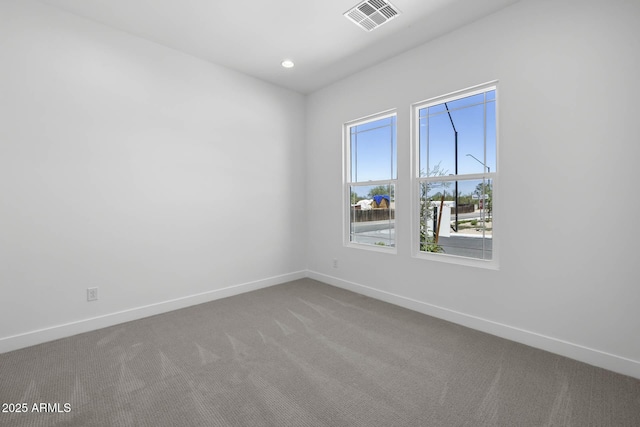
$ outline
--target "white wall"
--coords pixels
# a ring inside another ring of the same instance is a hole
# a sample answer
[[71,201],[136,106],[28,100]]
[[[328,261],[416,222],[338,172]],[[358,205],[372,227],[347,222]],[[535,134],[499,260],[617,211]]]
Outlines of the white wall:
[[[65,335],[303,276],[306,267],[304,167],[305,97],[31,1],[1,1],[0,6],[0,322],[0,352]],[[87,303],[85,288],[99,286],[99,301]]]
[[[640,289],[637,269],[640,234],[635,223],[639,209],[637,180],[631,174],[640,158],[637,124],[640,111],[640,83],[637,76],[640,63],[640,2],[620,1],[525,1],[310,95],[308,102],[307,150],[308,176],[309,267],[312,277],[493,333],[625,373],[640,377]],[[410,104],[495,79],[499,79],[499,188],[495,235],[501,251],[498,271],[427,261],[411,257],[409,212]],[[399,180],[396,196],[397,255],[346,248],[342,243],[341,124],[347,121],[397,107]],[[594,202],[601,199],[621,201],[614,206]],[[333,257],[339,260],[339,269],[332,268]],[[608,226],[615,217],[616,228]]]

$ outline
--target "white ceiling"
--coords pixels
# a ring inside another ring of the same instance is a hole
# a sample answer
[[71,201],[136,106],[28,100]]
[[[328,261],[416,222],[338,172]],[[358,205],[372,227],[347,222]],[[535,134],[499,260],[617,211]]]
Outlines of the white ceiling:
[[[342,15],[361,0],[326,0],[322,1],[292,0],[39,0],[73,13],[161,44],[302,93],[309,93],[340,79],[490,14],[519,0],[388,0],[401,11],[401,15],[371,32],[366,32]],[[280,64],[286,58],[293,60],[296,65],[293,69],[283,69]]]

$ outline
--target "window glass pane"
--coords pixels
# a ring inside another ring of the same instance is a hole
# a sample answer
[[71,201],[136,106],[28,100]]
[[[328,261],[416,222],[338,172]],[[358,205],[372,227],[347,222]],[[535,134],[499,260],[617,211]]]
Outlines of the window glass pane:
[[396,144],[395,117],[390,117],[351,127],[351,182],[361,182],[377,180],[395,179],[397,174],[396,169]]
[[491,101],[483,105],[471,107],[451,113],[455,118],[456,122],[461,124],[459,135],[459,174],[479,173],[490,172],[496,172],[496,133],[495,102]]
[[351,163],[350,168],[351,174],[350,181],[352,182],[356,181],[356,176],[357,164],[356,157],[353,153],[357,153],[358,146],[357,142],[356,131],[356,126],[350,128],[350,151]]
[[424,252],[436,252],[459,256],[488,260],[492,258],[492,188],[490,180],[460,180],[443,182],[421,182],[420,187],[420,250]]
[[428,154],[428,166],[427,175],[437,166],[446,174],[453,174],[455,170],[455,134],[448,113],[434,115],[429,117],[427,122]]
[[475,104],[479,104],[484,102],[484,92],[476,95],[465,97],[452,101],[446,103],[449,110],[453,110],[461,108],[470,106]]
[[441,113],[446,111],[446,108],[444,103],[443,103],[436,105],[432,106],[427,109],[424,109],[428,111],[428,115],[433,115],[437,113]]
[[488,171],[497,172],[496,153],[497,148],[496,127],[496,101],[491,101],[486,104],[486,166],[488,167]]
[[427,149],[428,145],[427,118],[425,117],[420,117],[419,120],[419,177],[425,177],[429,176]]
[[[444,103],[438,105],[443,107],[439,113],[424,116],[425,108],[419,110],[419,176],[457,175],[496,172],[496,118],[495,101],[483,102],[484,93],[446,103],[450,110],[444,108]],[[473,105],[474,101],[482,103]],[[496,91],[490,91],[494,96]],[[458,106],[457,110],[451,107]],[[433,110],[429,107],[429,113]]]
[[357,133],[366,131],[371,130],[376,128],[393,126],[395,122],[395,116],[392,116],[384,118],[366,122],[352,127],[355,131]]
[[[452,119],[455,124],[458,134],[457,145],[458,143],[458,163],[457,173],[461,174],[482,173],[487,171],[484,165],[485,127],[485,108],[484,104],[480,104],[451,112]],[[475,159],[467,154],[475,156]]]
[[391,247],[395,247],[395,187],[392,183],[377,186],[363,185],[350,185],[350,241],[355,243]]

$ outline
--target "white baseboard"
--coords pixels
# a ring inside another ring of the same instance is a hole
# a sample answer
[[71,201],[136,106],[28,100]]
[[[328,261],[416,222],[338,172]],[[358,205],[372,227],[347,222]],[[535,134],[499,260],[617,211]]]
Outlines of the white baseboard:
[[300,271],[263,279],[187,296],[95,317],[32,331],[3,338],[0,338],[0,353],[3,353],[38,344],[131,321],[215,300],[232,296],[307,277],[307,271]]
[[308,271],[308,277],[331,285],[412,310],[497,336],[550,352],[625,375],[640,379],[640,361],[630,359],[569,342],[467,314],[376,289],[360,284],[312,271]]

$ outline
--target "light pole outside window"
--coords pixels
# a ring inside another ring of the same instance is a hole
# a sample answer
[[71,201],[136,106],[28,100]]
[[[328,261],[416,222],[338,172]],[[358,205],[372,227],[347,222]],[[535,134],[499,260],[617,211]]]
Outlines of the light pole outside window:
[[[471,157],[474,159],[485,167],[487,168],[487,173],[491,174],[490,173],[490,167],[471,154],[467,154],[465,155]],[[484,203],[485,205],[485,194],[482,194],[483,202],[483,208],[485,208]],[[491,181],[489,177],[488,179],[488,186],[490,190],[491,188]]]

